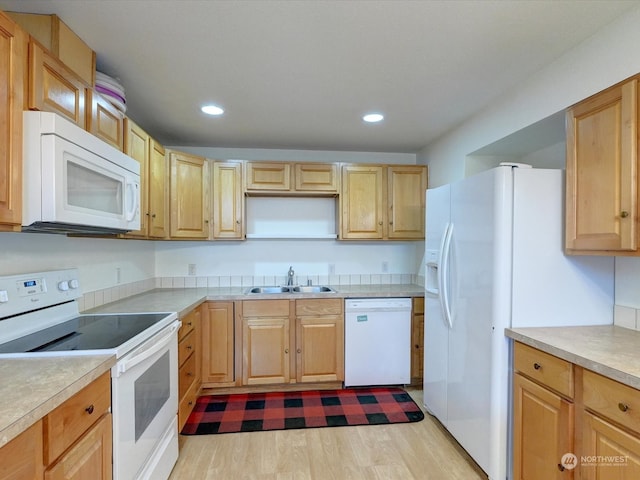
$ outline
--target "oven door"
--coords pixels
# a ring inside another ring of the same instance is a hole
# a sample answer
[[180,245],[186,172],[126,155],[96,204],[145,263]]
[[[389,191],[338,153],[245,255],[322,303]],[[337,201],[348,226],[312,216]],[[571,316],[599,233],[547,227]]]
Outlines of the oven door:
[[42,166],[42,221],[91,226],[114,229],[129,230],[138,229],[140,224],[139,199],[139,176],[73,143],[54,135],[41,135],[43,157]]
[[[177,438],[178,380],[177,331],[181,323],[176,321],[131,352],[122,357],[112,369],[112,391],[114,479],[120,480],[141,478],[142,471],[148,471],[147,464],[160,461],[166,463],[166,459],[158,459],[159,455],[168,457],[172,467],[177,457]],[[167,442],[168,429],[172,429],[169,436],[176,440]]]

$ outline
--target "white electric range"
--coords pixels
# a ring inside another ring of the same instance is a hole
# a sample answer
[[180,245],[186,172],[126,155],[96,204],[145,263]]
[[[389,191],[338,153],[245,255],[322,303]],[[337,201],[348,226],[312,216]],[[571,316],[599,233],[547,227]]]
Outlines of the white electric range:
[[152,480],[168,478],[178,456],[178,432],[177,428],[178,386],[177,332],[181,324],[175,313],[157,312],[151,313],[79,314],[77,300],[82,294],[77,269],[69,269],[0,277],[0,359],[9,357],[79,355],[102,353],[115,355],[117,360],[112,370],[113,470],[115,480],[146,479]]

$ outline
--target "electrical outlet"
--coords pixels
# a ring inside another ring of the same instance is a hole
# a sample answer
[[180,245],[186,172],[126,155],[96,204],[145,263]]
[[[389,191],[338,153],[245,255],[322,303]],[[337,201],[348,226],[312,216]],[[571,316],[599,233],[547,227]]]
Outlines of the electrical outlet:
[[382,272],[384,273],[388,273],[389,269],[389,266],[387,261],[383,261],[382,264]]
[[328,267],[328,274],[331,275],[335,275],[335,264],[329,264]]
[[196,275],[196,264],[188,264],[188,274],[189,276],[193,276]]
[[120,284],[121,282],[121,269],[120,267],[116,267],[116,284]]

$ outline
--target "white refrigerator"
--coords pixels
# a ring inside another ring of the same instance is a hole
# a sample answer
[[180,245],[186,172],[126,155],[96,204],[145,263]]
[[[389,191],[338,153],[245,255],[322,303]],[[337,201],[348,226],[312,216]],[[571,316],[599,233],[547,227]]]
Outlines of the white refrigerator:
[[564,178],[562,170],[536,169],[517,164],[499,166],[452,184],[427,190],[426,207],[424,386],[425,408],[440,421],[487,474],[490,480],[511,478],[510,418],[509,409],[511,394],[511,359],[510,344],[504,334],[505,327],[554,326],[609,324],[613,321],[614,287],[614,263],[611,257],[568,257],[563,254],[564,206]]

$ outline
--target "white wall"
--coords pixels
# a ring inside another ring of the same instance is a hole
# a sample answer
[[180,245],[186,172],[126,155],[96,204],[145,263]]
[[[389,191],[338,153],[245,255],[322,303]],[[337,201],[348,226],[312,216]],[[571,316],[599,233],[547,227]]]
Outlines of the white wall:
[[[27,233],[0,233],[0,275],[6,275],[78,267],[83,291],[87,292],[123,284],[149,279],[155,276],[155,265],[153,242],[109,239],[75,238],[62,235]],[[120,268],[120,283],[116,279],[116,268]]]
[[589,96],[640,71],[640,57],[637,53],[637,47],[640,43],[640,7],[629,12],[534,75],[527,81],[493,101],[490,106],[438,140],[434,142],[418,154],[418,163],[429,164],[429,186],[446,184],[464,177],[466,156],[477,150],[552,115]]
[[[280,284],[285,278],[290,265],[298,275],[329,275],[331,264],[335,275],[352,274],[417,273],[423,253],[424,242],[347,242],[332,240],[271,240],[259,239],[240,242],[156,242],[156,273],[158,277],[188,275],[188,264],[196,264],[196,275],[201,276],[268,276],[283,277],[275,280]],[[387,262],[389,272],[383,272],[382,262]]]
[[[640,7],[628,13],[540,71],[526,82],[496,100],[486,109],[426,148],[418,156],[418,163],[429,164],[430,186],[436,186],[463,178],[465,174],[466,157],[471,153],[565,109],[569,106],[624,79],[640,72],[640,56],[637,51],[640,44]],[[620,257],[616,259],[615,290],[615,303],[640,309],[640,262],[636,259]],[[546,153],[552,156],[559,156],[563,151],[561,145],[552,145]]]

